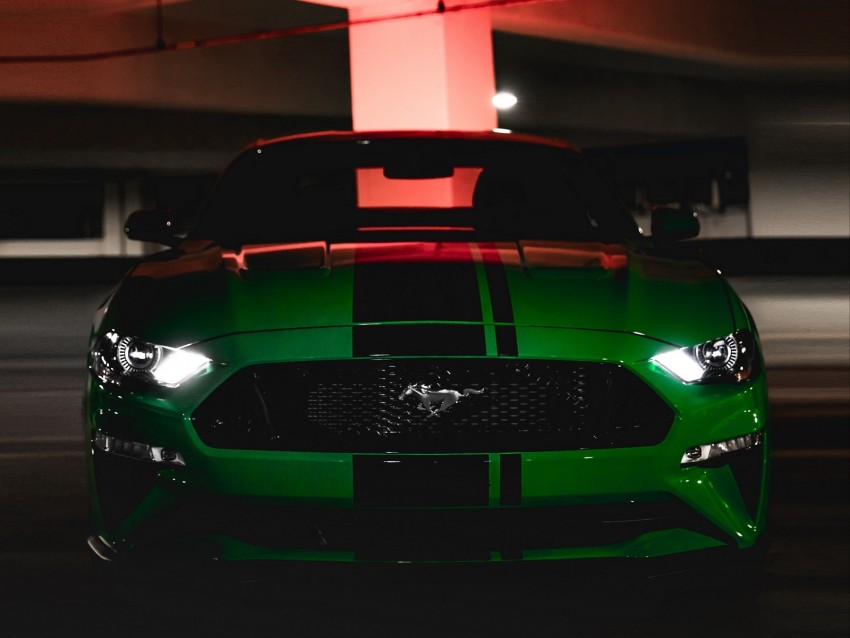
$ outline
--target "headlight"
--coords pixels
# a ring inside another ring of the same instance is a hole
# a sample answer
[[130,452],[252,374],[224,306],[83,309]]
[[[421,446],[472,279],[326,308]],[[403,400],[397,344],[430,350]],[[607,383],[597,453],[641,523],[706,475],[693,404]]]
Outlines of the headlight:
[[137,338],[128,336],[121,336],[114,332],[109,332],[100,339],[92,352],[91,361],[91,370],[104,383],[119,383],[126,378],[135,378],[168,387],[176,387],[188,379],[205,369],[211,361],[207,357],[182,349],[177,349],[153,344]]
[[655,356],[651,360],[673,374],[685,383],[700,383],[715,382],[738,383],[747,380],[755,374],[758,361],[754,338],[749,331],[743,330],[732,334],[716,338],[694,346],[669,351]]

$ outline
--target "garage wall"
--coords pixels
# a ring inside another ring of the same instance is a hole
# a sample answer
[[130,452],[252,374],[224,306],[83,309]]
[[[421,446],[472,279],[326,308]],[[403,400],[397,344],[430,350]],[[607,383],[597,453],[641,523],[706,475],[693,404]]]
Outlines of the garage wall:
[[750,193],[747,225],[712,217],[704,226],[716,236],[731,236],[746,228],[751,237],[849,237],[850,233],[850,78],[845,72],[807,72],[793,67],[761,73],[697,64],[683,65],[681,61],[496,33],[495,42],[498,89],[514,90],[521,100],[513,111],[500,114],[500,126],[562,136],[584,147],[653,144],[664,142],[739,137],[746,140],[749,169]]
[[[349,113],[348,44],[345,30],[335,32],[228,45],[83,62],[7,64],[0,65],[0,102],[31,103],[35,102],[95,104],[220,112],[344,116]],[[56,10],[20,15],[4,15],[0,6],[0,56],[55,55],[79,54],[155,46],[157,34],[153,1],[144,9],[122,13],[94,12],[81,15]],[[169,43],[202,39],[315,22],[343,21],[345,12],[312,4],[309,15],[301,17],[297,10],[299,3],[243,3],[211,1],[200,3],[180,3],[165,7],[164,38]],[[249,15],[252,9],[266,11],[263,17]],[[238,17],[251,22],[240,25]]]
[[819,87],[810,83],[805,85],[769,86],[751,92],[748,102],[749,124],[751,208],[754,235],[763,237],[782,236],[850,236],[850,116],[846,83],[825,83]]
[[[236,151],[254,138],[350,126],[347,39],[342,31],[319,36],[309,36],[103,62],[43,65],[0,65],[0,178],[70,170],[120,172],[103,179],[109,195],[104,206],[104,237],[97,240],[38,241],[0,240],[0,256],[98,256],[136,254],[140,245],[122,239],[122,221],[140,199],[137,184],[146,176],[218,172]],[[747,208],[703,218],[704,237],[850,236],[848,79],[843,75],[775,72],[768,76],[650,56],[496,32],[494,39],[498,87],[515,91],[521,100],[513,111],[500,115],[500,126],[559,136],[587,148],[735,137],[746,141],[749,164],[750,200]],[[151,41],[153,26],[149,12],[81,19],[68,15],[40,22],[41,41],[32,40],[33,26],[15,28],[14,18],[4,18],[3,32],[12,35],[0,43],[0,52],[67,52],[142,45]],[[238,10],[210,24],[179,13],[193,8],[169,4],[168,40],[215,35],[240,27]],[[341,18],[340,12],[328,8],[327,21]],[[249,31],[258,16],[244,16]],[[224,12],[229,3],[210,3]]]

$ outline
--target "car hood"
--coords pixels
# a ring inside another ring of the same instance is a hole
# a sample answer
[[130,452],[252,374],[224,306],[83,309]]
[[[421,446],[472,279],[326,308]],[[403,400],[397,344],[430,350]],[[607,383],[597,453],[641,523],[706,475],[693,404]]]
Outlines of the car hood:
[[232,334],[285,329],[400,323],[537,326],[634,333],[684,346],[733,331],[730,291],[718,274],[700,263],[667,258],[640,247],[593,243],[543,242],[512,243],[449,243],[417,242],[342,244],[311,243],[245,247],[236,252],[192,242],[144,261],[129,272],[109,303],[109,325],[134,336],[176,347]]

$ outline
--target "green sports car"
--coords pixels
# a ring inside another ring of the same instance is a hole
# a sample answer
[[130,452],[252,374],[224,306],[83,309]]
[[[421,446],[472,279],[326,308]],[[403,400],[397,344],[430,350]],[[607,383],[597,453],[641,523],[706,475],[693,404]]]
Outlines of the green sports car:
[[180,563],[330,569],[342,565],[393,571],[462,563],[465,570],[585,566],[637,570],[648,575],[730,566],[751,571],[764,553],[769,466],[766,386],[756,326],[746,308],[716,271],[700,263],[671,258],[669,243],[700,231],[693,212],[667,208],[655,210],[648,239],[580,152],[561,142],[507,133],[346,132],[305,135],[259,142],[242,152],[222,175],[191,228],[183,230],[167,210],[141,211],[127,219],[127,235],[171,247],[136,264],[97,311],[92,334],[86,402],[92,550],[98,561],[132,564]]

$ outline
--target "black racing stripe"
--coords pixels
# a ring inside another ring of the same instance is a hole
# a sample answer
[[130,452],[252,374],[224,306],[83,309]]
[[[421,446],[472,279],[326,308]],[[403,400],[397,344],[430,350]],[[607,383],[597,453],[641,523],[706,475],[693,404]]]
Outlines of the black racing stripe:
[[[355,326],[353,330],[353,356],[389,355],[394,356],[486,356],[486,346],[482,312],[475,264],[471,260],[466,263],[355,263],[354,280],[353,319],[355,323],[377,323],[403,321],[423,322],[423,325],[381,325]],[[476,322],[480,325],[426,324],[435,321],[453,321]]]
[[487,455],[391,456],[354,455],[353,460],[354,492],[354,506],[379,507],[487,506],[488,501],[488,459]]
[[486,346],[484,328],[480,325],[425,324],[421,325],[379,325],[353,326],[353,356],[358,357],[387,355],[388,356],[486,356]]
[[521,504],[521,494],[522,490],[521,479],[521,454],[500,454],[500,505],[505,506],[513,506]]
[[514,357],[518,356],[518,348],[516,334],[516,329],[512,324],[505,326],[495,326],[496,334],[497,351],[500,356],[510,356]]
[[[484,265],[489,290],[494,322],[498,323],[513,324],[514,318],[506,273],[503,265],[490,263]],[[518,350],[516,334],[516,328],[512,325],[496,326],[496,339],[497,351],[500,356],[518,356]]]
[[475,265],[472,261],[468,263],[377,263],[355,264],[354,281],[353,319],[355,323],[402,321],[459,321],[482,322],[482,314]]

